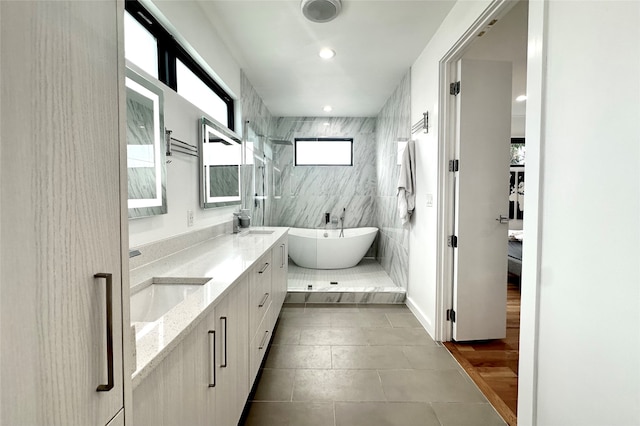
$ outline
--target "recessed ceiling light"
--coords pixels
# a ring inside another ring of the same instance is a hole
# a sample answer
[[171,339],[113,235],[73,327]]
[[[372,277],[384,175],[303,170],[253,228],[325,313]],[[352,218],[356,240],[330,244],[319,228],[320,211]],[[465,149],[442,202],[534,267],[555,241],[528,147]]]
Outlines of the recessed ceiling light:
[[323,107],[323,111],[326,112],[330,112],[332,111],[332,107],[329,105],[327,105]]
[[319,52],[319,56],[324,59],[327,60],[332,58],[336,55],[335,51],[329,48],[322,48]]
[[527,98],[527,96],[525,95],[520,95],[514,99],[518,102],[522,102],[526,100]]

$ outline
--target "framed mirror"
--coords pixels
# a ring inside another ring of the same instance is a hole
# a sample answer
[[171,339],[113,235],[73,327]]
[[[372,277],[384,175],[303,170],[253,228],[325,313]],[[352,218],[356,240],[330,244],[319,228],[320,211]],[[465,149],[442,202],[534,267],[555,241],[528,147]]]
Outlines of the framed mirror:
[[240,170],[242,150],[241,139],[235,133],[218,123],[203,117],[201,121],[201,133],[199,151],[200,166],[201,206],[203,209],[241,204],[241,183]]
[[164,144],[164,100],[163,91],[140,75],[130,69],[126,69],[125,88],[126,86],[127,148],[128,192],[128,218],[134,218],[165,214],[167,213],[166,185],[166,162]]

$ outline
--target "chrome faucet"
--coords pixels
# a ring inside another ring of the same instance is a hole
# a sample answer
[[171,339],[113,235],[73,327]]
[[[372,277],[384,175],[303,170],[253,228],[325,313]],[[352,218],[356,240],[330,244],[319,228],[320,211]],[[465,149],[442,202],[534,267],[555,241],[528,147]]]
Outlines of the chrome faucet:
[[339,238],[344,237],[344,220],[345,218],[346,208],[343,208],[343,211],[341,217],[340,215],[341,229],[339,236]]

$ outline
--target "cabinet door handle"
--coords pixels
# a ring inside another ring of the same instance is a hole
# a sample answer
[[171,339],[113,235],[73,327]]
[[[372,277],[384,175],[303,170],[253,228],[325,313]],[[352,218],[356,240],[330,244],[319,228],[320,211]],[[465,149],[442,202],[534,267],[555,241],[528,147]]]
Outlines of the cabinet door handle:
[[216,350],[215,337],[215,330],[210,330],[208,331],[210,350],[210,363],[209,380],[208,387],[216,387],[216,369],[215,354]]
[[281,258],[282,262],[281,263],[281,267],[279,268],[284,268],[285,262],[285,246],[283,243],[281,246]]
[[112,292],[112,273],[98,273],[94,275],[94,277],[100,279],[104,278],[106,282],[106,310],[107,354],[108,377],[107,384],[99,384],[96,391],[101,392],[107,392],[114,388],[114,365],[113,342],[113,315]]
[[224,361],[221,363],[220,367],[222,368],[226,368],[227,366],[227,317],[223,315],[220,319],[222,327],[224,334],[224,338],[222,341],[224,345],[224,349],[222,352],[224,357]]
[[265,272],[269,265],[269,263],[265,263],[261,270],[257,273],[261,274]]
[[258,349],[261,350],[265,347],[266,342],[269,331],[267,330],[266,330],[262,340]]
[[262,300],[258,306],[260,308],[264,306],[269,296],[269,293],[265,293]]

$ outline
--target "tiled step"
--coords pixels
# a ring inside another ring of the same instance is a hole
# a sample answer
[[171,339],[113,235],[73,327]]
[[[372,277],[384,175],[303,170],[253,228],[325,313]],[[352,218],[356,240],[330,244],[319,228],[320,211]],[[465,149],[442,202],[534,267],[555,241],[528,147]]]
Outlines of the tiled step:
[[289,291],[286,296],[285,303],[347,303],[370,304],[404,304],[406,296],[406,290],[398,287],[381,287],[365,288],[361,287],[351,289],[345,287],[335,291],[328,289],[324,289],[301,291]]

